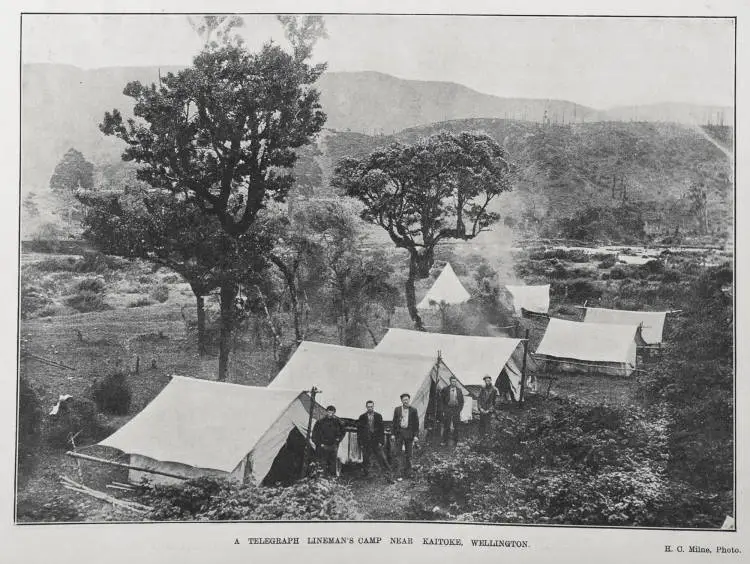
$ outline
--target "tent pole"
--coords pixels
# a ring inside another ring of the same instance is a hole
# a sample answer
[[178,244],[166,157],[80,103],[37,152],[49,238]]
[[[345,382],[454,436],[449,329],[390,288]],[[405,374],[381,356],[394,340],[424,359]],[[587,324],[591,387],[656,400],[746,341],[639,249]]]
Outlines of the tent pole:
[[529,329],[526,329],[524,342],[523,340],[524,353],[522,365],[522,369],[521,384],[519,396],[519,408],[523,408],[525,391],[526,375],[526,371],[528,348],[529,333]]
[[433,411],[431,425],[431,436],[430,440],[434,440],[439,430],[437,421],[439,397],[438,390],[438,383],[440,376],[440,365],[442,361],[441,352],[442,351],[438,350],[435,368],[436,373],[434,382],[435,390],[433,396]]
[[188,480],[189,478],[175,474],[131,465],[117,462],[76,452],[72,451],[67,451],[66,455],[76,458],[98,462],[120,467],[153,474],[163,475],[165,476],[183,480]]
[[312,423],[316,394],[320,392],[314,385],[310,391],[311,404],[310,407],[307,430],[306,431],[306,439],[302,465],[300,473],[300,478],[304,478],[306,474],[307,466],[309,455]]

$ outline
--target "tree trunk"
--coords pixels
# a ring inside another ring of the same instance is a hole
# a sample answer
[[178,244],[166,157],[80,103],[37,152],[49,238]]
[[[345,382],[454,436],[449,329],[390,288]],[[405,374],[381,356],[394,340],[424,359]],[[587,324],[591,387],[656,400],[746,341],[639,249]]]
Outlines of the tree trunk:
[[420,331],[426,331],[416,306],[415,287],[415,282],[417,278],[418,268],[416,257],[412,256],[410,259],[408,276],[405,289],[408,310],[411,318],[415,325],[415,328]]
[[222,282],[220,289],[220,332],[218,381],[225,381],[227,376],[228,364],[231,342],[231,337],[233,321],[233,304],[236,294],[236,289],[232,283],[228,282]]
[[202,357],[207,354],[206,343],[206,317],[204,305],[204,296],[201,294],[196,294],[197,327],[197,335],[199,354]]

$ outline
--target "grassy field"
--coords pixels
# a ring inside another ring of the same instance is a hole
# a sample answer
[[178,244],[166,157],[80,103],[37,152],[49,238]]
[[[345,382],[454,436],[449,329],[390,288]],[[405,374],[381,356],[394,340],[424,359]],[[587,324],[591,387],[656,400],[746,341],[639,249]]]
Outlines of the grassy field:
[[[216,379],[217,359],[212,356],[201,358],[198,354],[194,335],[186,333],[183,312],[193,315],[194,301],[188,286],[172,273],[138,261],[117,263],[114,268],[104,268],[94,272],[74,272],[70,266],[76,257],[51,257],[39,254],[24,259],[24,284],[44,292],[47,304],[22,321],[20,334],[22,354],[19,374],[37,391],[46,415],[61,394],[84,397],[95,379],[118,370],[124,370],[133,393],[132,404],[127,415],[118,416],[99,414],[102,437],[114,431],[143,409],[168,383],[171,375],[177,374],[206,379]],[[70,476],[100,490],[113,481],[126,481],[125,471],[85,462],[78,462],[64,454],[65,449],[41,443],[32,472],[27,476],[20,476],[18,492],[19,520],[61,519],[93,521],[134,519],[133,515],[115,509],[106,503],[63,489],[59,482],[59,475]],[[632,380],[621,378],[545,374],[538,374],[540,397],[563,395],[604,403],[634,403]],[[419,487],[400,482],[389,486],[380,478],[364,479],[350,469],[343,478],[353,489],[363,515],[369,519],[390,519],[402,514],[412,498],[419,498]],[[263,347],[248,334],[239,334],[232,357],[228,381],[248,385],[266,385],[279,369],[267,345]],[[105,281],[101,299],[106,310],[78,313],[67,304],[83,281],[97,278]],[[542,319],[524,320],[520,328],[531,330],[531,350],[535,349],[547,323]],[[309,339],[336,343],[336,328],[318,324]],[[393,327],[411,327],[405,308],[399,308],[389,322]],[[166,287],[169,295],[161,304],[150,298],[157,287]],[[440,315],[432,311],[424,320],[435,331],[440,325]],[[132,302],[139,299],[151,300],[150,305],[131,307]],[[209,298],[208,311],[215,311],[215,306]],[[44,359],[70,368],[49,365]],[[426,291],[426,284],[421,284],[419,293]],[[377,328],[379,338],[386,326]],[[592,275],[598,275],[596,270],[588,268]],[[471,426],[465,433],[474,434]]]

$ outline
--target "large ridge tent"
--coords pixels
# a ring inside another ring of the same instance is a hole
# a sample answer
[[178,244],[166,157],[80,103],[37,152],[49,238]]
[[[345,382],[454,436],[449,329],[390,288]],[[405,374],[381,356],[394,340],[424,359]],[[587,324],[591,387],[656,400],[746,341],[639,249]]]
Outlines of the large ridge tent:
[[447,304],[458,304],[466,302],[470,299],[470,295],[463,286],[453,270],[450,263],[446,263],[443,269],[431,288],[417,306],[420,309],[427,309],[443,302]]
[[[174,376],[168,385],[138,415],[98,445],[117,449],[129,455],[131,466],[189,478],[208,476],[228,478],[244,482],[260,483],[269,472],[276,458],[295,429],[305,437],[311,407],[316,420],[324,413],[320,406],[312,403],[307,393],[299,390],[272,389]],[[130,469],[128,478],[136,483],[144,476],[155,483],[180,482],[179,478]]]
[[554,362],[554,368],[562,371],[606,374],[625,376],[631,375],[636,366],[637,345],[642,343],[638,325],[619,325],[587,323],[551,318],[535,354],[537,360]]
[[544,314],[548,313],[550,301],[549,292],[550,294],[550,284],[545,285],[535,285],[531,286],[519,285],[507,285],[505,286],[513,298],[513,304],[516,315],[521,315],[523,310],[534,313]]
[[[365,402],[371,400],[375,402],[375,409],[382,414],[385,422],[390,422],[394,408],[400,404],[400,394],[409,393],[411,397],[411,405],[417,409],[423,430],[428,407],[432,413],[435,392],[448,384],[452,372],[442,361],[438,362],[437,358],[419,355],[386,353],[370,349],[363,349],[305,341],[301,343],[295,352],[273,381],[269,384],[269,388],[298,389],[309,389],[314,386],[322,391],[315,399],[323,405],[335,405],[339,418],[355,420],[365,411]],[[339,457],[343,462],[358,461],[359,451],[356,445],[356,435],[348,432],[347,439],[340,444]],[[471,401],[466,401],[462,419],[467,420],[471,418]],[[467,389],[461,385],[465,397],[470,395]]]
[[[456,335],[390,328],[374,350],[391,353],[420,353],[435,358],[439,352],[443,360],[466,387],[473,391],[482,386],[484,375],[490,375],[494,382],[500,378],[506,378],[514,400],[519,400],[521,381],[521,369],[523,361],[523,344],[521,339]],[[527,389],[535,389],[535,380],[527,373]]]
[[648,345],[656,345],[661,343],[664,325],[667,312],[646,312],[587,307],[585,312],[584,323],[591,323],[625,325],[640,325],[643,341]]

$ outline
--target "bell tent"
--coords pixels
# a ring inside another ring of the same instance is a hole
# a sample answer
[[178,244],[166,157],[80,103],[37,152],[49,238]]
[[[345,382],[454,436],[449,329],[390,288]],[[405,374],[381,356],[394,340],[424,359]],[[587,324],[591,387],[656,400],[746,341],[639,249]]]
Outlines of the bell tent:
[[453,270],[450,263],[446,263],[440,274],[430,289],[417,306],[420,309],[428,309],[443,302],[447,304],[458,304],[466,302],[470,299],[470,295],[463,286]]
[[[201,476],[223,477],[243,482],[260,483],[266,478],[280,452],[296,442],[298,463],[301,468],[305,437],[311,408],[315,419],[322,417],[324,411],[318,404],[312,404],[310,396],[305,392],[249,386],[174,376],[168,385],[137,415],[99,445],[119,450],[130,456],[130,466],[138,468],[129,470],[129,481],[138,482],[143,476],[155,483],[170,483]],[[174,477],[148,472],[147,470],[170,474]]]
[[550,361],[550,368],[566,372],[594,373],[624,376],[631,375],[636,366],[636,358],[637,346],[643,343],[638,325],[618,325],[587,323],[551,318],[535,354],[536,361]]

